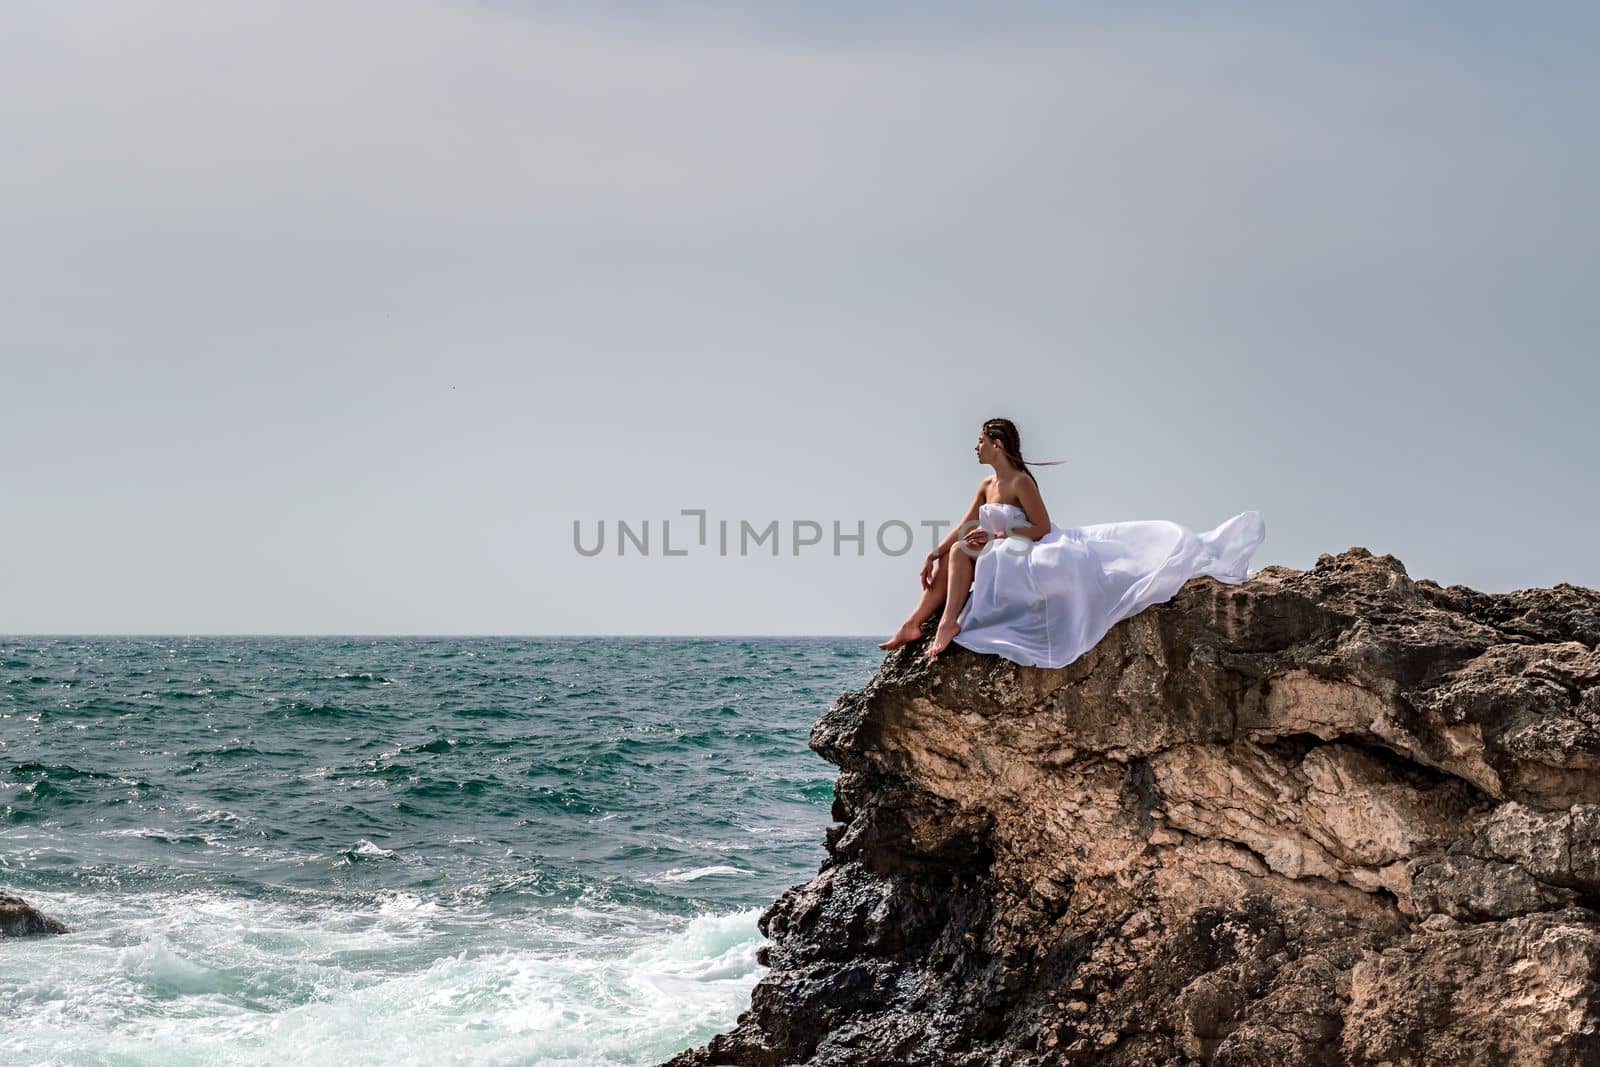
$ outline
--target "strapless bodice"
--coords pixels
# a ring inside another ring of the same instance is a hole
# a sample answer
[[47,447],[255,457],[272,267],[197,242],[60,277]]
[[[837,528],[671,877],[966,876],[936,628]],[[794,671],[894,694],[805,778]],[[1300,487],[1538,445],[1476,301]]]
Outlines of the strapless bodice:
[[1026,526],[1030,523],[1021,507],[1017,505],[1004,503],[984,503],[979,506],[978,522],[981,527],[991,533],[1007,532],[1019,526]]
[[[1025,535],[1015,532],[1019,528],[1031,525],[1032,521],[1019,505],[983,503],[979,506],[978,524],[992,534],[1005,533],[1009,536],[1027,539]],[[1077,538],[1081,535],[1076,529],[1064,528],[1052,521],[1048,530],[1038,541],[1045,541],[1058,537]]]

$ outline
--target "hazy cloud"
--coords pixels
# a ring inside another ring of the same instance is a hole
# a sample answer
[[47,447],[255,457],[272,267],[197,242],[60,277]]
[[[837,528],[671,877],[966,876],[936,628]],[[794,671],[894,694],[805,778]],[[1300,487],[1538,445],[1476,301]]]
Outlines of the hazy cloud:
[[571,548],[572,520],[660,519],[697,506],[738,522],[956,518],[977,482],[970,441],[983,417],[1009,414],[1037,456],[1071,460],[1040,475],[1054,520],[1067,524],[1159,516],[1208,527],[1249,506],[1263,511],[1270,535],[1256,562],[1301,566],[1355,543],[1400,556],[1413,574],[1495,590],[1565,580],[1600,586],[1600,505],[1587,493],[1599,315],[1589,292],[1597,263],[1594,24],[1581,10],[1484,13],[1430,26],[1375,7],[1319,20],[1271,7],[1251,17],[1084,7],[1063,18],[1049,8],[876,6],[863,26],[852,8],[529,6],[335,2],[312,4],[13,4],[0,31],[0,437],[6,529],[0,540],[0,632],[878,632],[898,622],[917,593],[914,563],[877,557],[583,559]]

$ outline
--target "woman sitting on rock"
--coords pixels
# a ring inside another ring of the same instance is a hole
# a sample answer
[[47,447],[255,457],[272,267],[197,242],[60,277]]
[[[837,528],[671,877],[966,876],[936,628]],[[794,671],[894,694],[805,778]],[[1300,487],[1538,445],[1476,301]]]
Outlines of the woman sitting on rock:
[[1036,480],[1023,457],[1019,429],[1008,419],[994,418],[981,425],[975,450],[978,461],[993,468],[955,529],[925,558],[920,576],[923,592],[911,615],[880,648],[891,650],[919,639],[924,622],[942,607],[942,614],[926,653],[931,660],[953,643],[975,652],[996,654],[1025,666],[1065,667],[1095,645],[1116,622],[1175,595],[1189,578],[1204,575],[1232,585],[1248,579],[1248,559],[1266,536],[1258,511],[1243,512],[1202,534],[1169,520],[1135,520],[1064,528],[1051,521]]

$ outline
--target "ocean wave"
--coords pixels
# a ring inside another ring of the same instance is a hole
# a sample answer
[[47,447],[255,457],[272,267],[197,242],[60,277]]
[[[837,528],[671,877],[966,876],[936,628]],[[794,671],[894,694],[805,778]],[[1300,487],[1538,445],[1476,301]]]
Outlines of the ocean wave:
[[568,909],[508,925],[410,893],[346,903],[313,897],[267,902],[214,894],[135,896],[118,902],[36,893],[38,903],[76,924],[71,935],[7,947],[14,965],[0,976],[0,1053],[19,1060],[127,1060],[145,1062],[390,1064],[396,1062],[655,1063],[707,1036],[739,1011],[760,974],[758,908],[680,918],[593,907]]
[[362,839],[352,846],[343,850],[339,854],[341,864],[367,861],[395,859],[398,855],[396,851],[383,848],[368,840]]
[[751,875],[751,871],[728,865],[715,865],[686,869],[675,869],[655,877],[650,881],[671,883],[695,881],[706,877],[728,875],[744,877]]
[[859,666],[835,658],[828,640],[106,639],[30,642],[15,652],[0,790],[4,886],[74,928],[60,938],[9,945],[0,979],[0,1062],[127,1063],[402,1062],[655,1063],[728,1027],[759,977],[757,906],[815,869],[832,784],[806,740],[819,708],[795,681],[833,692],[860,683]]

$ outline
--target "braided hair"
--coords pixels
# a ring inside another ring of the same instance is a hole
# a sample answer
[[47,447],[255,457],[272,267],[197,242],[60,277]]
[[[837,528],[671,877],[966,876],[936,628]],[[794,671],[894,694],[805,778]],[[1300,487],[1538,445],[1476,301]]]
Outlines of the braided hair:
[[[1038,483],[1022,454],[1020,432],[1011,420],[1004,418],[991,418],[983,423],[982,432],[984,436],[998,443],[1011,464]],[[1053,461],[1036,461],[1036,465],[1055,465],[1065,462],[1060,460]]]

